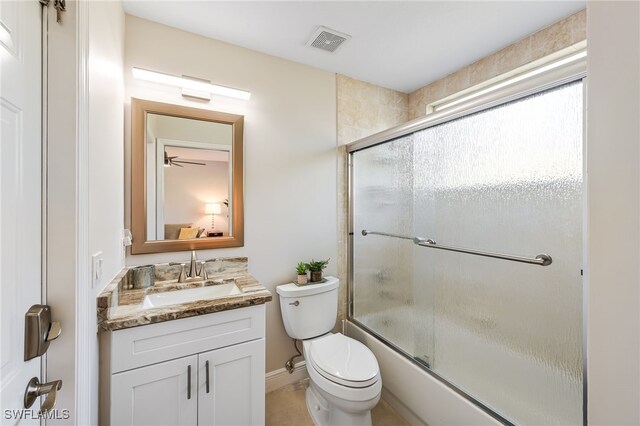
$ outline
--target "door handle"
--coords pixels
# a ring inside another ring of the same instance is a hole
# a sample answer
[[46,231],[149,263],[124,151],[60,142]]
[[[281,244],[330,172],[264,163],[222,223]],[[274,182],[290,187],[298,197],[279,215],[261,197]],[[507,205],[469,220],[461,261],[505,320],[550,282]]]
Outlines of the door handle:
[[61,333],[61,326],[59,322],[53,322],[50,305],[32,305],[25,315],[24,354],[24,361],[43,355],[47,350],[51,341],[56,339]]
[[43,395],[47,395],[47,396],[44,402],[41,406],[40,412],[44,413],[51,410],[56,404],[57,391],[61,389],[62,385],[62,380],[56,380],[46,383],[40,384],[38,377],[33,377],[29,382],[25,391],[24,400],[24,407],[28,409],[33,405],[37,398]]
[[56,321],[53,322],[52,321],[49,330],[47,334],[46,341],[49,342],[55,340],[60,335],[62,330],[61,327],[60,323]]

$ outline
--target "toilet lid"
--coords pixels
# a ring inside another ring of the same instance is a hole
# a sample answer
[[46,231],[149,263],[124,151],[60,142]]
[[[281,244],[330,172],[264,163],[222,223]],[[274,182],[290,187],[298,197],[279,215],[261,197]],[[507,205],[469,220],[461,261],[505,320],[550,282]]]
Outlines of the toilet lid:
[[337,333],[311,341],[309,353],[312,365],[321,375],[330,380],[343,385],[353,387],[363,387],[370,386],[378,380],[379,367],[376,359],[372,352],[363,344],[353,339]]

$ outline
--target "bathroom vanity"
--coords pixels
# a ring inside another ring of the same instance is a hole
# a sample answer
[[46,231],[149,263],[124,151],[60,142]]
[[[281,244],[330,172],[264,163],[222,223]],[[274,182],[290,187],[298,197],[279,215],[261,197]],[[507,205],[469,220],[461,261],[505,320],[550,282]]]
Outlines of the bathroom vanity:
[[[246,258],[220,259],[220,263],[206,266],[213,272],[208,280],[200,282],[178,283],[171,277],[175,271],[170,265],[156,265],[156,283],[150,288],[131,289],[127,279],[131,274],[126,268],[98,298],[98,311],[100,335],[100,423],[104,425],[178,425],[197,425],[264,424],[265,372],[265,303],[271,300],[271,294],[246,271]],[[190,295],[194,300],[184,302],[184,294]],[[163,281],[157,278],[172,278]]]

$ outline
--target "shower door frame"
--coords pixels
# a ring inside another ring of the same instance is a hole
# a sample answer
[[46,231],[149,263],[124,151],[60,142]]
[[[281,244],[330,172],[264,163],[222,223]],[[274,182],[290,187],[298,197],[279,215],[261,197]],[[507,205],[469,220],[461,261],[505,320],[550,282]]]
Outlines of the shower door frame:
[[[421,368],[433,377],[478,407],[492,417],[506,425],[514,424],[474,397],[459,388],[437,373],[416,361],[414,357],[353,317],[354,294],[353,239],[354,232],[353,221],[353,178],[352,157],[354,153],[377,145],[387,143],[416,132],[486,110],[566,84],[582,80],[583,84],[583,199],[583,217],[586,219],[586,156],[586,88],[587,82],[586,49],[583,54],[570,54],[577,59],[567,61],[562,65],[540,73],[530,78],[521,80],[507,86],[472,98],[456,105],[350,143],[346,145],[346,173],[348,198],[347,213],[348,299],[348,309],[347,320],[355,324],[377,339]],[[582,281],[582,336],[583,425],[587,426],[587,307],[586,303],[587,281],[583,274]],[[582,224],[583,250],[583,265],[586,264],[586,249],[587,243],[586,220]],[[563,62],[562,58],[557,62]]]

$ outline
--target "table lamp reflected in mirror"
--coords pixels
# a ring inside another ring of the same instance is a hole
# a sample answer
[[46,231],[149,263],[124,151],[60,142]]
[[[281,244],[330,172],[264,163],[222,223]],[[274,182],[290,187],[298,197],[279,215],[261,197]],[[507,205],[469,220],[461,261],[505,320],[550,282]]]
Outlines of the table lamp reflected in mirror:
[[216,213],[217,214],[221,214],[221,204],[219,203],[206,203],[205,206],[205,214],[210,214],[211,216],[211,232],[215,232],[215,226],[214,221]]

